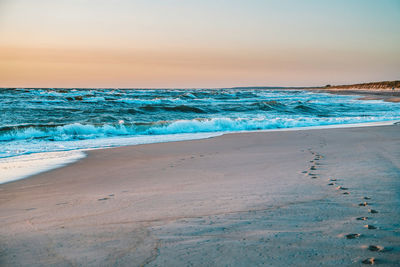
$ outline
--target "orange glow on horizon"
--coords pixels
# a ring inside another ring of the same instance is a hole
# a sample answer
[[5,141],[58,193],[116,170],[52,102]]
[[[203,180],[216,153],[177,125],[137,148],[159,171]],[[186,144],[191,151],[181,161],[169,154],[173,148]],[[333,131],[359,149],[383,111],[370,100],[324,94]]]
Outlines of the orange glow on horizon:
[[399,79],[400,61],[400,3],[391,0],[373,1],[368,0],[334,1],[328,4],[323,1],[254,1],[188,1],[182,2],[175,0],[133,1],[119,0],[117,5],[104,0],[98,0],[95,5],[91,1],[5,0],[0,3],[0,87],[116,87],[139,88],[189,88],[251,86],[310,86]]

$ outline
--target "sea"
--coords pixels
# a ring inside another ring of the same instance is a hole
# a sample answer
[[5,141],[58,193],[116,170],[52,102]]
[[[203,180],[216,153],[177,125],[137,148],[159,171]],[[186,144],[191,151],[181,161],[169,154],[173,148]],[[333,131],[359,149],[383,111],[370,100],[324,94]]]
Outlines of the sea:
[[[208,138],[230,132],[254,131],[329,126],[341,126],[351,124],[394,121],[400,119],[400,104],[374,100],[358,100],[360,96],[350,95],[341,95],[305,90],[271,88],[265,89],[253,88],[237,89],[116,89],[57,89],[49,88],[39,89],[0,89],[0,183],[18,179],[71,162],[84,156],[82,150],[129,145]],[[25,174],[20,174],[21,170],[25,170]]]

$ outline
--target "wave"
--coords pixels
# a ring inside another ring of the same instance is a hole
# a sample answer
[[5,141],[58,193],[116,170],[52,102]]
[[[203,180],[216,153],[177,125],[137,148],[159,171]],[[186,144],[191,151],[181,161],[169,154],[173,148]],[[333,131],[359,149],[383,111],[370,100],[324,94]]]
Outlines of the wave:
[[250,106],[253,108],[265,111],[276,110],[282,110],[286,108],[286,105],[283,104],[277,101],[271,100],[273,101],[262,101],[251,104]]
[[189,112],[196,113],[206,113],[206,111],[200,108],[192,106],[186,105],[171,106],[153,105],[147,105],[140,107],[141,110],[148,111],[161,111],[159,110],[176,112],[191,113]]
[[293,109],[300,111],[306,112],[309,113],[314,113],[318,111],[314,108],[308,105],[302,104],[300,104],[294,107],[296,108]]
[[56,126],[56,127],[48,125],[40,127],[37,126],[33,127],[23,127],[21,128],[17,127],[13,127],[9,131],[3,129],[2,133],[0,133],[0,141],[9,141],[29,139],[45,139],[49,141],[71,140],[82,139],[91,139],[100,137],[126,135],[135,133],[129,131],[124,125],[117,126],[115,125],[105,125],[99,126],[76,123],[60,126]]
[[[73,123],[61,126],[51,125],[40,125],[16,127],[2,127],[0,130],[0,141],[30,140],[35,139],[50,141],[61,141],[90,139],[119,136],[152,135],[179,134],[185,133],[216,132],[247,131],[286,128],[316,126],[351,123],[369,122],[382,120],[382,118],[368,117],[341,117],[331,118],[299,117],[296,118],[284,117],[271,118],[261,117],[259,118],[223,118],[201,119],[151,122],[149,123],[140,123],[128,124],[121,121],[117,124],[108,124],[100,125]],[[393,120],[393,117],[387,117],[386,120]]]
[[284,128],[303,127],[328,125],[348,123],[354,123],[372,121],[377,118],[369,117],[368,119],[361,117],[339,118],[295,118],[281,117],[279,118],[239,118],[235,119],[229,118],[200,119],[192,120],[181,120],[166,124],[161,126],[149,128],[146,132],[148,134],[166,134],[185,133],[208,132],[224,132],[247,131],[263,130]]

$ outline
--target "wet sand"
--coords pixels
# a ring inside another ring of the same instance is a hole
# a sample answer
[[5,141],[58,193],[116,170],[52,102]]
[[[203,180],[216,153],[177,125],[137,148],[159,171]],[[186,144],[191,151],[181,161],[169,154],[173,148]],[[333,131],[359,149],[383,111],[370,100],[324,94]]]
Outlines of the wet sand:
[[247,266],[270,265],[274,266],[359,265],[372,263],[396,266],[400,259],[400,125],[388,126],[278,132],[232,134],[202,140],[142,145],[90,151],[87,158],[65,167],[37,175],[27,179],[0,185],[0,266],[41,266],[45,265],[120,266]]

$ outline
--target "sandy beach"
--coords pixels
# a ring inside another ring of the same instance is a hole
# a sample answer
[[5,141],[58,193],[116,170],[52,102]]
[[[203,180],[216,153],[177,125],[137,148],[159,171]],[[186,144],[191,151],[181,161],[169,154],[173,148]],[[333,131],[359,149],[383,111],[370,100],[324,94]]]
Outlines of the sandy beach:
[[360,97],[359,100],[383,100],[387,102],[391,102],[396,103],[400,102],[400,89],[396,88],[397,89],[386,88],[388,89],[378,89],[356,88],[350,88],[346,89],[338,88],[331,88],[327,89],[322,89],[319,91],[324,92],[328,92],[332,94],[347,95],[361,95],[364,97]]
[[387,126],[278,132],[238,133],[200,140],[131,146],[89,151],[87,157],[73,164],[26,179],[0,185],[0,265],[5,266],[217,266],[250,266],[270,265],[274,266],[355,265],[374,263],[396,266],[400,260],[400,237],[399,233],[400,209],[400,125]]

